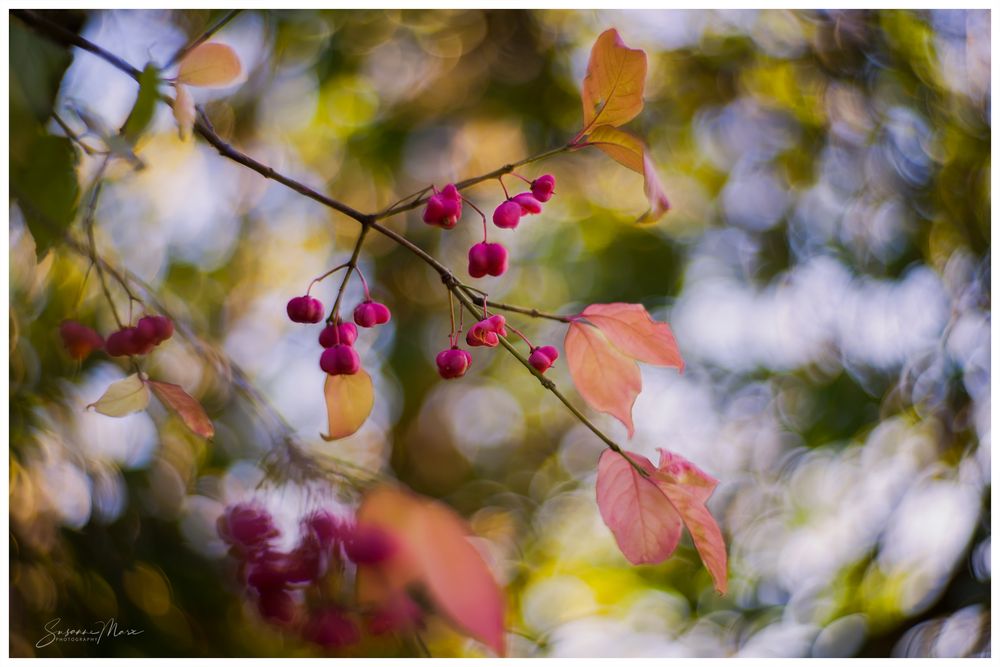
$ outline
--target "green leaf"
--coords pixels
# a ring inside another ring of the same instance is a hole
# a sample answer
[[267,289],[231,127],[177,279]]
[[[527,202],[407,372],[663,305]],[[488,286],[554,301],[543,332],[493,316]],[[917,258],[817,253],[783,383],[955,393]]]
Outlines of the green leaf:
[[111,384],[99,400],[87,407],[93,407],[97,412],[114,417],[119,417],[145,409],[149,403],[150,395],[148,388],[138,374],[134,374],[126,378]]
[[138,95],[124,127],[124,136],[133,147],[146,129],[153,118],[158,100],[160,79],[159,71],[153,63],[149,63],[145,67],[140,77]]
[[76,172],[78,154],[68,138],[48,135],[36,137],[25,155],[11,155],[10,172],[11,194],[19,204],[29,230],[34,238],[38,257],[43,257],[49,248],[60,240],[75,218],[79,196],[79,185]]

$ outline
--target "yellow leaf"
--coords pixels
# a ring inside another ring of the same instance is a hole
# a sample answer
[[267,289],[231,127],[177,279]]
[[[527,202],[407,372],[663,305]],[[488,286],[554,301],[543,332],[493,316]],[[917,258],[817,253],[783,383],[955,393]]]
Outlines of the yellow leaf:
[[587,137],[586,144],[595,146],[624,166],[644,176],[644,189],[650,208],[639,218],[639,222],[648,223],[655,222],[669,210],[670,205],[655,167],[643,142],[629,133],[608,125],[600,125]]
[[177,414],[191,431],[205,438],[210,438],[214,436],[214,427],[211,421],[198,401],[185,392],[180,386],[170,383],[148,380],[147,384],[152,388],[158,399]]
[[594,44],[583,83],[582,96],[585,132],[601,124],[617,126],[624,124],[639,114],[643,107],[643,92],[647,68],[646,53],[640,49],[630,49],[624,44],[616,30],[612,28],[601,34]]
[[193,98],[190,92],[186,86],[179,84],[176,87],[176,94],[173,109],[173,113],[178,126],[180,137],[182,140],[186,140],[190,137],[195,118],[195,106]]
[[181,61],[177,79],[178,83],[202,87],[220,87],[230,85],[239,77],[242,71],[242,65],[236,53],[230,46],[216,42],[207,42],[198,46],[185,55]]
[[328,375],[325,383],[324,390],[328,413],[329,434],[320,436],[325,440],[330,441],[346,437],[356,432],[368,418],[374,403],[374,390],[371,377],[361,368],[357,373],[350,375]]
[[93,407],[97,412],[114,417],[119,417],[145,409],[149,402],[149,391],[142,379],[136,373],[126,378],[111,384],[98,401],[86,407]]

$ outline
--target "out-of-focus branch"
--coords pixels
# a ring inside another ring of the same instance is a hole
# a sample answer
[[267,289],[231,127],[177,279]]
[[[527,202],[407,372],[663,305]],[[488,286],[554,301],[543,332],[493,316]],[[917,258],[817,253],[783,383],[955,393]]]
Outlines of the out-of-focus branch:
[[242,9],[234,9],[229,12],[195,39],[177,51],[167,62],[164,66],[165,68],[169,67],[178,62],[188,53],[209,39],[235,17],[242,12]]

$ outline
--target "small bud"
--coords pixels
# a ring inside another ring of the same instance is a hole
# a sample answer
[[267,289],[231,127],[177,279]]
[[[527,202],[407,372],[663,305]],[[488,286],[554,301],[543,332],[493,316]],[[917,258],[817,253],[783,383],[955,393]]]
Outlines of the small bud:
[[467,351],[461,350],[455,347],[441,351],[436,357],[436,362],[440,376],[445,379],[454,379],[464,376],[470,365],[472,360],[471,356]]
[[551,174],[545,174],[531,182],[531,194],[540,202],[545,202],[549,201],[554,193],[555,179]]
[[357,373],[361,366],[359,355],[352,346],[344,344],[339,344],[324,350],[320,358],[320,366],[323,371],[331,375],[352,375]]
[[270,622],[283,625],[289,624],[294,620],[296,613],[296,605],[290,593],[282,588],[262,590],[258,599],[258,609],[262,617]]
[[493,214],[493,222],[498,227],[508,229],[512,229],[517,227],[522,213],[522,208],[520,204],[512,200],[507,200],[499,205],[495,210]]
[[221,539],[234,546],[246,548],[255,548],[260,547],[274,537],[278,536],[279,532],[273,522],[271,515],[261,506],[255,503],[241,503],[228,507],[218,520],[217,529]]
[[288,316],[293,322],[304,323],[317,323],[323,319],[324,308],[322,302],[310,296],[301,296],[297,297],[293,297],[288,303],[286,308]]

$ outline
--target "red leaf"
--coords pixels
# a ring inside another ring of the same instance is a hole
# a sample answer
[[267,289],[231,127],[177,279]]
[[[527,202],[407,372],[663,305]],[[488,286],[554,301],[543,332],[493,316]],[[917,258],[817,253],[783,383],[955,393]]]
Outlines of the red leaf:
[[684,458],[661,449],[661,460],[653,478],[659,488],[681,516],[705,565],[712,577],[717,591],[724,595],[727,590],[727,557],[725,543],[718,524],[704,505],[719,482]]
[[147,380],[146,382],[160,401],[178,415],[192,432],[205,438],[212,438],[215,432],[214,426],[199,402],[188,394],[178,385],[159,381]]
[[387,605],[414,585],[423,586],[441,613],[463,632],[490,646],[497,655],[505,655],[503,594],[485,561],[468,539],[470,533],[464,521],[451,509],[437,502],[394,487],[382,486],[367,494],[357,513],[358,522],[381,528],[394,539],[398,547],[389,559],[378,564],[358,566],[358,597],[361,604]]
[[676,367],[682,370],[684,365],[676,341],[668,324],[655,321],[641,304],[612,303],[610,304],[592,304],[583,311],[582,315],[599,328],[620,351],[636,360],[656,365]]
[[[673,553],[680,539],[682,527],[681,519],[663,492],[649,479],[644,477],[621,456],[607,449],[602,455],[599,462],[596,489],[597,501],[603,521],[611,530],[622,553],[633,564],[661,563]],[[655,469],[650,461],[640,455],[629,453],[629,457],[651,474]]]
[[612,415],[626,426],[630,439],[634,431],[631,413],[634,402],[641,390],[641,373],[635,362],[616,348],[596,326],[578,319],[570,324],[564,342],[568,367],[575,386],[587,403],[595,409]]

